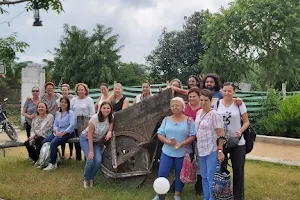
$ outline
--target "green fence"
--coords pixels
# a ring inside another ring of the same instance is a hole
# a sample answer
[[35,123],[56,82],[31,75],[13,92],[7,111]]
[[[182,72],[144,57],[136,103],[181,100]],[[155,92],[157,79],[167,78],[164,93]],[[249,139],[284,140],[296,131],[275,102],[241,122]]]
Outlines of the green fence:
[[[235,95],[235,97],[239,97],[240,98],[245,102],[249,116],[251,122],[254,118],[259,115],[259,114],[262,110],[262,105],[267,96],[267,92],[253,91],[237,91]],[[127,86],[123,87],[123,95],[127,97],[131,104],[136,96],[136,95],[142,92],[142,90],[141,86],[139,86],[125,87]],[[96,88],[97,89],[89,89],[89,96],[96,102],[98,97],[100,96],[100,89]],[[151,91],[154,95],[155,94],[159,91],[159,88],[163,88],[166,87],[166,84],[154,84],[152,85],[151,86]],[[299,92],[287,92],[287,95],[296,94],[300,94],[300,90]],[[113,85],[109,86],[110,92],[111,92]],[[72,89],[71,94],[75,95],[74,94],[74,91]],[[57,92],[60,92],[60,89],[56,89]]]

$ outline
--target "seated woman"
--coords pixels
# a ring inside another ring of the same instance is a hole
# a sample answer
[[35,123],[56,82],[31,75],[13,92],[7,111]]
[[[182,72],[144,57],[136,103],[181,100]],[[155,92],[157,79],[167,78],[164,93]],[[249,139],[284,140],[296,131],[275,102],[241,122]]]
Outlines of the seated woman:
[[110,103],[105,101],[100,105],[100,109],[98,114],[93,115],[89,122],[89,126],[84,130],[80,136],[80,144],[86,158],[87,158],[86,163],[84,170],[84,183],[83,181],[84,188],[93,187],[94,185],[94,180],[97,173],[100,168],[102,158],[100,146],[100,141],[103,141],[103,138],[108,141],[112,136],[113,118],[112,111],[112,107]]
[[[169,175],[172,169],[175,168],[175,193],[174,200],[180,200],[180,193],[182,192],[183,184],[180,179],[180,173],[182,168],[184,157],[186,145],[188,145],[195,140],[195,127],[194,120],[187,117],[183,113],[185,106],[184,100],[180,97],[176,97],[171,100],[171,110],[173,114],[171,116],[164,118],[163,122],[157,132],[159,140],[163,143],[162,151],[160,159],[160,163],[159,167],[158,176],[168,178]],[[158,200],[161,198],[158,195],[153,198],[153,200]],[[190,120],[190,123],[187,121]],[[186,134],[189,133],[189,135]]]
[[152,96],[150,84],[148,81],[145,81],[142,85],[142,94],[138,94],[134,100],[133,104],[138,103]]
[[50,115],[46,104],[42,102],[39,102],[36,107],[36,111],[37,115],[33,120],[31,126],[31,132],[30,137],[26,140],[24,144],[27,149],[29,156],[32,160],[34,162],[35,162],[39,159],[40,151],[42,146],[42,142],[48,135],[52,133],[54,117],[51,113]]
[[75,122],[75,116],[74,112],[70,109],[70,101],[68,97],[67,96],[63,96],[60,100],[60,104],[59,109],[56,113],[53,130],[53,133],[43,140],[43,144],[47,142],[51,142],[50,149],[50,161],[49,165],[43,170],[52,170],[57,168],[56,159],[57,161],[57,155],[58,149],[56,148],[60,145],[65,144],[68,139],[74,136]]
[[117,112],[124,109],[128,108],[129,104],[129,99],[122,95],[123,91],[123,87],[120,83],[116,83],[114,86],[113,94],[109,97],[108,101],[111,102],[113,109],[114,112]]

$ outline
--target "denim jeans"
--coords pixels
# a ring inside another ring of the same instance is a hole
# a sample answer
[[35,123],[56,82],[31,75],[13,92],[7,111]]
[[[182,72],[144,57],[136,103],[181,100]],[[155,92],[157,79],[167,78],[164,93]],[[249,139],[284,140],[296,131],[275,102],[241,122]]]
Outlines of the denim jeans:
[[180,173],[182,168],[183,162],[184,157],[172,157],[168,156],[162,152],[161,154],[160,161],[159,169],[158,174],[159,177],[163,177],[168,178],[169,175],[172,169],[175,168],[175,191],[178,192],[182,192],[182,191],[184,184],[181,182],[180,177]]
[[100,143],[93,143],[94,153],[94,157],[92,160],[88,160],[88,156],[90,151],[89,146],[88,140],[82,133],[80,136],[80,144],[81,148],[83,151],[86,158],[86,164],[84,170],[84,180],[87,181],[94,180],[95,177],[97,173],[101,166],[102,157],[101,152]]
[[56,148],[60,145],[65,144],[68,139],[74,136],[74,133],[69,133],[67,134],[66,134],[61,137],[57,137],[53,134],[49,135],[48,137],[44,139],[42,143],[50,142],[51,143],[50,148],[50,163],[55,164],[56,164],[57,156],[58,149]]
[[212,196],[212,192],[211,192],[213,181],[214,175],[216,171],[218,161],[217,158],[217,151],[215,151],[210,154],[206,156],[199,156],[199,161],[200,171],[202,178],[202,183],[204,196],[203,200],[214,200],[214,198]]

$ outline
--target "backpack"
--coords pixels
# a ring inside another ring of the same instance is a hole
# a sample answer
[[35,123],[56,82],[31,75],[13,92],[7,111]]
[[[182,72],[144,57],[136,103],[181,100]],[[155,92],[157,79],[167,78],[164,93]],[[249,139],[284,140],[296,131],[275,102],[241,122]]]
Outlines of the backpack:
[[[40,151],[40,153],[38,161],[37,161],[40,166],[44,167],[48,166],[48,165],[50,162],[50,145],[51,143],[49,142],[45,142],[47,143],[44,143]],[[56,163],[61,162],[60,157],[59,151],[57,154],[57,158]]]

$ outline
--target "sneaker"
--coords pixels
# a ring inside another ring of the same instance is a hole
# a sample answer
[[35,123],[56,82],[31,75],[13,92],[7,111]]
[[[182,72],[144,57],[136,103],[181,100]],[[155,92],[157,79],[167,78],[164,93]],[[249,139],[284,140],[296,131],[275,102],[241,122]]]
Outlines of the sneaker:
[[181,197],[179,196],[174,196],[174,200],[181,200]]
[[35,166],[39,166],[39,162],[37,160],[34,164]]
[[89,184],[88,185],[88,181],[83,181],[83,186],[84,188],[88,188]]
[[51,163],[49,163],[47,167],[42,170],[47,171],[57,169],[57,164],[54,164],[54,165]]
[[89,186],[92,187],[94,187],[94,181],[92,180],[89,181]]
[[151,200],[160,200],[159,196],[157,195]]

